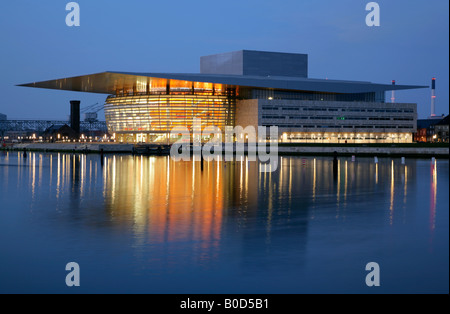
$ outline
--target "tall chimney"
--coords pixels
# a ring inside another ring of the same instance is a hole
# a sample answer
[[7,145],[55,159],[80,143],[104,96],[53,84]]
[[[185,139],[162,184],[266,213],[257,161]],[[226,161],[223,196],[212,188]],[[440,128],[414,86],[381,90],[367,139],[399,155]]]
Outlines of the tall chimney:
[[80,101],[72,100],[74,101],[70,101],[71,106],[70,123],[71,128],[76,132],[77,136],[78,137],[80,133]]
[[[392,92],[391,103],[395,103],[395,91],[393,88]],[[396,85],[396,81],[394,80],[392,80],[392,85],[394,86]]]
[[431,117],[435,117],[436,116],[435,111],[435,105],[436,95],[435,91],[436,87],[436,78],[432,78],[432,88],[431,105]]

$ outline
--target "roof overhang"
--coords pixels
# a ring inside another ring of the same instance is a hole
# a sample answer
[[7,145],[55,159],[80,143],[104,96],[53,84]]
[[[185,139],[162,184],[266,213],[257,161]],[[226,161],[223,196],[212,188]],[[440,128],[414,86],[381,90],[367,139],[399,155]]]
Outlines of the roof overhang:
[[107,94],[115,94],[117,90],[124,90],[131,89],[138,84],[151,84],[152,81],[183,81],[219,84],[227,85],[227,87],[245,87],[286,90],[295,91],[309,91],[333,93],[354,93],[383,92],[391,90],[403,90],[410,89],[429,88],[429,86],[399,85],[383,84],[375,84],[370,82],[315,79],[292,77],[269,77],[209,74],[144,73],[112,72],[104,72],[94,74],[65,78],[31,83],[18,85],[19,86],[50,89]]

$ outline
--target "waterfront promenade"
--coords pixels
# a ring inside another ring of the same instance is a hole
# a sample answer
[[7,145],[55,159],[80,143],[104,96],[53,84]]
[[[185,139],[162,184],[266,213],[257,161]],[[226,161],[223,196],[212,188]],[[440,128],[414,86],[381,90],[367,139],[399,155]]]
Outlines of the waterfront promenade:
[[[365,145],[349,144],[338,144],[334,145],[330,144],[278,144],[278,151],[280,155],[308,155],[321,156],[331,155],[335,152],[343,156],[347,155],[368,156],[379,156],[426,157],[449,158],[449,146],[441,144],[369,144]],[[125,153],[148,154],[168,154],[171,148],[167,145],[142,145],[111,143],[31,143],[27,144],[16,144],[1,148],[3,150],[19,150],[53,152],[106,153]],[[248,152],[247,144],[244,151]],[[233,150],[236,151],[236,145]]]

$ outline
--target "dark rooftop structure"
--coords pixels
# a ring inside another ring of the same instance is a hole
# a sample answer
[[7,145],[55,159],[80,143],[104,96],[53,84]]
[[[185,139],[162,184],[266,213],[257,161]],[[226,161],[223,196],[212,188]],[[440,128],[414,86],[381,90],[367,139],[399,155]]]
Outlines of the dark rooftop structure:
[[140,81],[147,83],[158,79],[199,82],[225,84],[231,87],[241,86],[259,88],[266,88],[287,90],[325,92],[334,93],[354,93],[383,92],[391,90],[401,90],[421,88],[429,88],[427,86],[377,84],[369,82],[313,79],[294,77],[273,77],[228,75],[208,74],[189,74],[155,73],[113,72],[103,72],[99,73],[67,78],[38,82],[19,85],[20,86],[64,90],[109,94],[115,94],[117,89],[123,89],[132,88]]
[[362,81],[333,80],[308,78],[308,55],[302,54],[242,50],[237,51],[201,57],[200,73],[151,73],[122,72],[110,71],[80,76],[23,84],[19,86],[109,94],[116,94],[117,90],[132,89],[140,84],[151,85],[155,83],[164,86],[172,81],[182,81],[223,84],[230,88],[242,87],[247,88],[272,89],[294,91],[352,94],[357,93],[379,93],[391,90],[401,90],[421,88],[428,88],[428,86],[378,84]]
[[215,74],[234,75],[257,76],[279,76],[308,78],[308,54],[283,53],[245,50],[225,53],[201,57],[200,62],[200,70],[201,74]]
[[417,122],[417,128],[420,129],[427,129],[431,127],[436,125],[437,124],[443,120],[435,119],[418,119]]
[[435,125],[436,138],[438,142],[442,142],[447,143],[449,142],[449,115],[447,115],[447,116]]
[[348,93],[379,92],[391,90],[399,90],[421,88],[426,88],[429,86],[398,85],[384,84],[375,84],[370,82],[350,81],[344,81],[287,77],[267,77],[228,75],[206,74],[188,74],[154,73],[114,72],[104,72],[95,74],[31,83],[19,85],[21,86],[65,90],[97,93],[110,94],[114,94],[117,88],[121,89],[135,85],[137,81],[142,80],[146,82],[156,79],[176,80],[215,83],[236,86],[241,86],[263,88],[273,88],[289,90],[316,91],[325,92]]
[[78,138],[78,133],[71,128],[71,127],[66,124],[62,125],[53,125],[47,129],[44,133],[44,137],[47,139],[51,137],[53,140],[57,140],[65,138],[74,139]]
[[446,116],[446,117],[441,120],[437,123],[436,122],[436,126],[447,125],[449,125],[449,115]]

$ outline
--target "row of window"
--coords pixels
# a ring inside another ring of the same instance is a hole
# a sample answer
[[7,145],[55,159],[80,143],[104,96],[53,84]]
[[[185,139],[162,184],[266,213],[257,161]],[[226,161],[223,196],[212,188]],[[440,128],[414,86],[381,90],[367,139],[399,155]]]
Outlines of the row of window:
[[[278,127],[283,128],[318,128],[341,129],[339,128],[346,129],[366,129],[370,128],[377,129],[412,129],[415,127],[412,125],[402,125],[398,126],[388,125],[366,126],[342,125],[344,126],[328,125],[301,125],[283,124],[279,124]],[[263,124],[262,126],[268,127],[273,126],[273,124]]]
[[[287,119],[294,120],[300,119],[321,120],[333,120],[335,117],[331,116],[310,116],[312,117],[304,116],[289,116],[269,115],[263,115],[262,118],[265,119],[274,119],[283,120]],[[336,117],[336,119],[339,120],[359,120],[382,121],[391,121],[391,119],[395,120],[396,121],[414,121],[414,119],[409,117],[405,118],[401,118],[379,117]]]
[[289,107],[271,107],[263,106],[262,109],[268,111],[277,111],[280,109],[284,111],[299,111],[301,110],[306,111],[323,112],[327,111],[332,112],[340,111],[345,112],[365,112],[388,113],[414,113],[414,109],[359,109],[337,108],[315,108],[311,107],[307,108]]
[[385,93],[383,92],[374,93],[374,92],[363,93],[341,94],[317,92],[291,92],[275,90],[262,89],[240,88],[239,94],[242,98],[259,99],[267,99],[294,100],[317,101],[329,101],[352,102],[358,101],[361,102],[374,102],[383,103],[385,99]]
[[[348,138],[340,135],[339,136],[338,138],[343,141],[346,140],[355,140],[359,141],[368,140],[384,140],[391,139],[389,140],[393,139],[387,135],[375,136],[371,134],[370,135],[362,137],[355,137],[350,135]],[[295,136],[293,135],[288,137],[288,140],[327,140],[330,138],[326,137],[312,135],[306,136],[308,135],[303,135]]]

